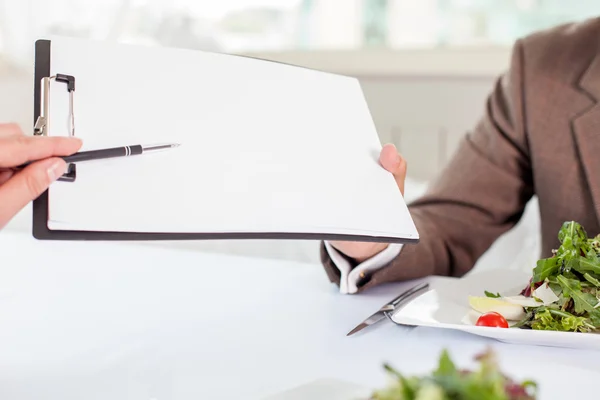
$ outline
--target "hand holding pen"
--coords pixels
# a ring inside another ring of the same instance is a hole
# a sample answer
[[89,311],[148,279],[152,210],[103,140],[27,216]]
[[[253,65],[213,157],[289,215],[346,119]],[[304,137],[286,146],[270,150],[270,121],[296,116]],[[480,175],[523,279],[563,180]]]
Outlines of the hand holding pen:
[[25,136],[19,127],[13,124],[0,124],[0,230],[4,227],[15,215],[29,203],[41,195],[49,186],[66,172],[68,164],[72,163],[120,157],[134,156],[156,151],[167,150],[179,146],[179,144],[135,145],[78,152],[82,145],[81,139],[72,137]]
[[[40,195],[55,181],[64,174],[68,164],[61,157],[72,155],[80,149],[82,144],[81,140],[73,137],[57,137],[25,136],[19,127],[14,124],[0,124],[0,230],[4,227],[20,210]],[[26,168],[16,168],[27,163]],[[23,169],[17,172],[16,169]]]

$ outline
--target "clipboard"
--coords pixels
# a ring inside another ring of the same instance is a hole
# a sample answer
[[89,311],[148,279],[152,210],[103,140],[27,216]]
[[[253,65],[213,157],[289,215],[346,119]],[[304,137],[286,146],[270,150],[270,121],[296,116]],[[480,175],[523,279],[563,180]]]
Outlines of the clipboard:
[[[36,239],[47,240],[145,241],[180,240],[264,239],[317,240],[342,240],[413,244],[418,243],[419,239],[418,233],[403,199],[399,193],[393,194],[399,203],[396,212],[403,225],[402,234],[387,234],[382,232],[357,229],[350,232],[342,232],[322,227],[313,231],[309,228],[285,231],[265,228],[240,230],[232,229],[219,230],[215,229],[192,231],[155,230],[91,229],[64,228],[58,229],[50,227],[51,206],[59,201],[52,191],[52,187],[33,202],[33,219],[32,234]],[[63,49],[67,48],[71,42],[79,44],[85,43],[86,47],[100,46],[104,48],[109,45],[75,39],[42,39],[35,42],[34,135],[50,135],[51,90],[53,95],[58,92],[68,98],[69,107],[68,114],[60,118],[68,124],[67,134],[80,137],[75,127],[78,103],[76,98],[79,90],[77,74],[67,70],[52,70],[53,50],[53,43],[59,40]],[[70,164],[66,174],[52,185],[81,185],[91,178],[79,169],[77,164]],[[176,49],[148,49],[137,46],[116,44],[114,47],[131,46],[128,48],[146,52],[164,52],[164,58],[184,51],[186,57],[193,58],[192,52]],[[303,67],[298,67],[276,62],[235,55],[216,55],[220,57],[230,57],[238,60],[245,59],[266,65],[279,65],[296,70],[313,71]],[[386,181],[384,191],[390,192],[395,185],[392,177],[382,170],[370,177],[380,181]],[[94,107],[99,116],[110,118],[102,108],[102,101]],[[141,93],[140,96],[150,96],[153,89],[149,86],[146,93]],[[82,203],[73,203],[73,208],[86,206]],[[376,163],[377,154],[372,150],[373,163]],[[315,74],[326,75],[326,72],[314,71]],[[50,88],[52,82],[62,85]],[[360,212],[368,212],[368,209],[356,210]],[[378,202],[372,202],[373,207],[377,207]],[[122,166],[124,171],[131,167],[127,166]],[[174,71],[166,71],[167,76]],[[101,164],[96,168],[104,168]],[[382,198],[381,205],[386,202]],[[119,143],[123,145],[133,143]]]

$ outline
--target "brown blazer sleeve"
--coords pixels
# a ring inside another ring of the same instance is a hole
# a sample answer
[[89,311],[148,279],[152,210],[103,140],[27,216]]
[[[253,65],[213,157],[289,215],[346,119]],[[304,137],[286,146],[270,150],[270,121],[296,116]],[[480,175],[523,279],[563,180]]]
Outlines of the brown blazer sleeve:
[[[397,258],[383,268],[366,277],[359,289],[361,291],[383,282],[399,281],[433,275],[461,276],[471,270],[477,260],[499,236],[514,226],[520,219],[527,203],[533,195],[532,175],[525,126],[524,106],[525,90],[524,62],[522,41],[518,41],[513,48],[509,71],[499,78],[487,100],[484,114],[473,130],[465,136],[454,156],[424,196],[408,205],[420,235],[420,243],[405,245]],[[340,274],[321,243],[321,259],[328,276],[333,283],[339,284]]]

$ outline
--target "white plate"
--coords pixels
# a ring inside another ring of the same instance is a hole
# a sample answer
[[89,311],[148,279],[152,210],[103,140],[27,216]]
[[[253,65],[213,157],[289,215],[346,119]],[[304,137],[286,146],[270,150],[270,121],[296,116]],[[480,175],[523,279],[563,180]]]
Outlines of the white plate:
[[494,270],[474,274],[455,281],[449,281],[443,286],[438,286],[414,299],[401,308],[392,316],[392,320],[399,324],[459,330],[480,336],[491,338],[508,343],[574,348],[600,349],[600,335],[588,333],[541,331],[511,328],[513,329],[482,327],[465,324],[462,320],[471,309],[468,302],[468,295],[483,296],[485,290],[492,292],[499,292],[505,295],[517,295],[527,284],[531,276],[521,271],[509,270]]

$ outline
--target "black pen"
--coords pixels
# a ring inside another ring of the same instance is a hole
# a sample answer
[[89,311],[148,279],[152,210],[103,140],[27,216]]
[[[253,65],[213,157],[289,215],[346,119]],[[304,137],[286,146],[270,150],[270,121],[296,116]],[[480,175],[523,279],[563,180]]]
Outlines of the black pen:
[[[68,156],[60,156],[57,158],[62,158],[67,164],[71,163],[120,157],[126,157],[136,155],[140,155],[149,152],[171,149],[179,146],[179,144],[160,144],[156,145],[135,145],[95,150],[78,152]],[[16,169],[21,169],[39,160],[35,161],[30,161],[15,168]]]

